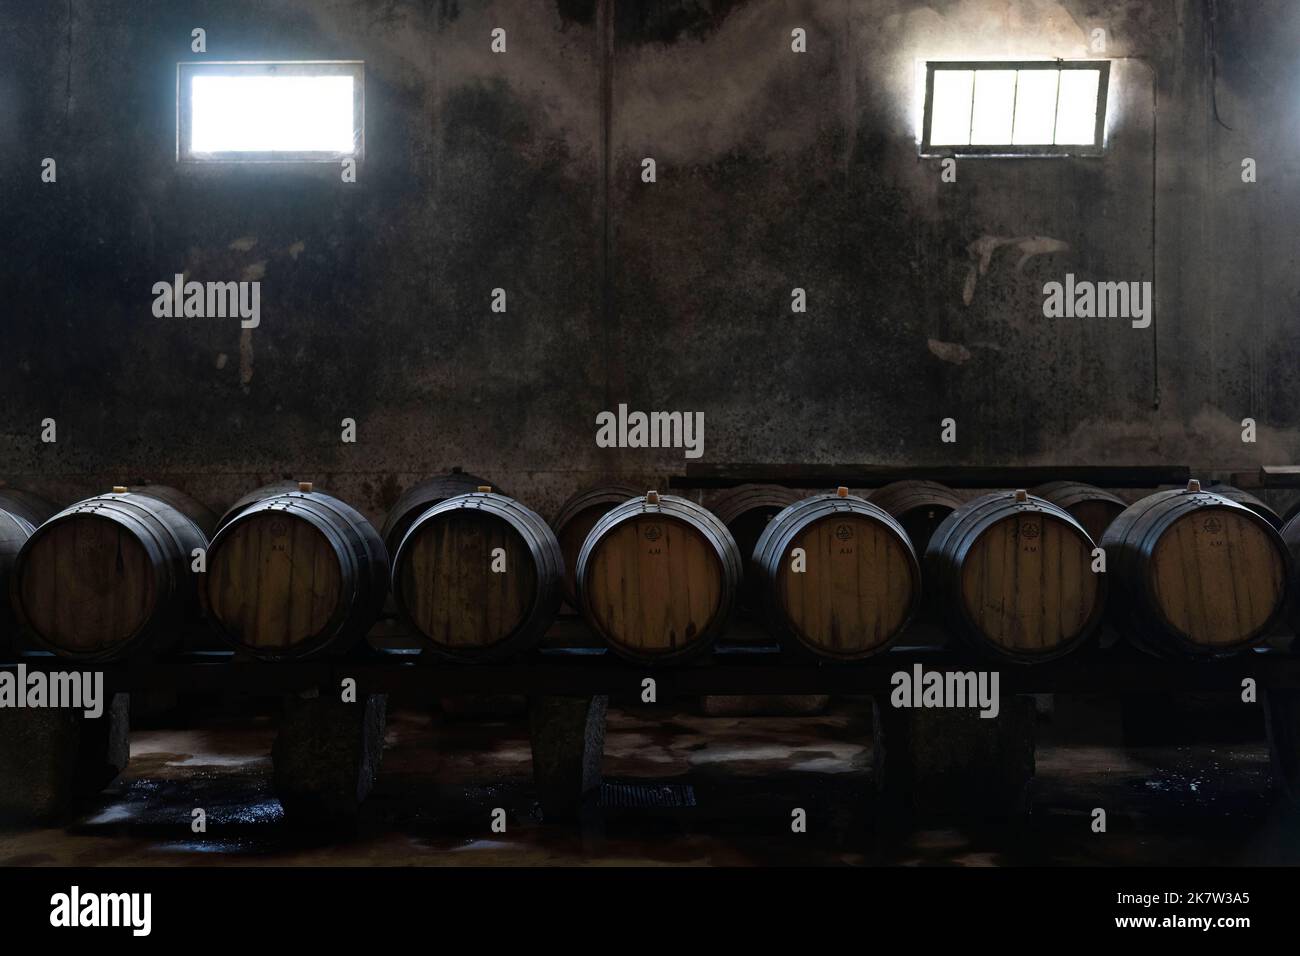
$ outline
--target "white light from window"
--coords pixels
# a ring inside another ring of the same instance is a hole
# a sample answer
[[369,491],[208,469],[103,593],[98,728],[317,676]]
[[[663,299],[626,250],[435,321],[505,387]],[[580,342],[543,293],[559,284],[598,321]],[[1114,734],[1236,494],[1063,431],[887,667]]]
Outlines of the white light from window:
[[1019,70],[1016,88],[1015,119],[1012,143],[1016,145],[1053,145],[1056,120],[1057,90],[1060,71],[1048,70]]
[[975,75],[973,116],[968,143],[975,145],[1004,144],[1011,141],[1017,76],[1015,70],[980,70]]
[[1096,118],[1100,73],[1093,70],[1070,70],[1061,72],[1055,143],[1064,145],[1093,144],[1096,134]]
[[354,151],[353,77],[348,75],[223,75],[205,74],[192,76],[191,151],[197,153],[250,152],[322,152],[350,154]]
[[986,148],[1004,146],[1014,153],[1014,147],[1095,146],[1097,137],[1097,115],[1101,93],[1101,69],[1009,68],[991,61],[988,68],[933,69],[928,142],[933,147],[968,146]]
[[930,142],[935,145],[964,145],[969,143],[972,107],[972,86],[975,72],[968,70],[944,70],[935,72],[933,79],[934,86],[933,103],[930,132]]

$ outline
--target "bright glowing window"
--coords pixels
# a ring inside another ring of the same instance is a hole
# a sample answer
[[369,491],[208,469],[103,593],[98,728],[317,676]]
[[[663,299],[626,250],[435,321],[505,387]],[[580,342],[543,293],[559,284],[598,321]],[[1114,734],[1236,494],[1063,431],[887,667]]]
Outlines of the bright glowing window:
[[991,155],[1097,155],[1103,150],[1109,70],[1109,61],[976,61],[964,62],[934,61],[927,63],[922,143],[922,154]]
[[186,162],[329,162],[347,158],[364,158],[364,70],[360,61],[210,62],[177,64],[177,159]]

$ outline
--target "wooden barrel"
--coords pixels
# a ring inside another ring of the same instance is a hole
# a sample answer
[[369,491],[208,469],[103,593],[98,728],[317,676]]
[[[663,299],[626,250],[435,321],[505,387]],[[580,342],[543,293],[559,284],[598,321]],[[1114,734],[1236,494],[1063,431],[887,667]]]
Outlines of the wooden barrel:
[[389,559],[379,534],[361,513],[337,498],[314,489],[312,483],[301,483],[295,491],[285,491],[282,484],[269,485],[261,496],[255,493],[235,514],[228,513],[209,547],[206,576],[201,594],[205,614],[229,643],[265,661],[341,654],[362,640],[381,612],[388,588]]
[[1091,636],[1103,615],[1107,576],[1092,571],[1094,543],[1079,521],[1062,508],[1022,490],[994,493],[974,498],[952,513],[935,532],[925,555],[927,582],[942,602],[947,629],[976,649],[999,658],[1028,663],[1053,659],[1074,651]]
[[1270,506],[1256,496],[1232,486],[1219,484],[1205,489],[1209,492],[1226,498],[1249,509],[1265,519],[1276,529],[1282,529],[1284,522],[1282,516]]
[[35,529],[32,523],[20,515],[0,509],[0,661],[8,660],[16,647],[14,640],[16,623],[10,604],[10,582],[17,555]]
[[1296,580],[1300,572],[1300,515],[1295,515],[1283,526],[1280,535],[1289,553],[1291,577],[1288,584],[1288,617],[1294,635],[1300,636],[1300,580]]
[[152,485],[130,491],[124,488],[77,503],[53,516],[33,532],[18,555],[11,583],[14,610],[23,628],[39,646],[68,658],[89,661],[113,660],[147,650],[160,651],[174,646],[196,623],[198,576],[193,570],[193,551],[207,547],[207,536],[190,514],[202,518],[207,509],[175,489]]
[[1300,499],[1297,500],[1291,504],[1283,515],[1283,526],[1287,525],[1296,517],[1300,514]]
[[782,637],[789,638],[821,657],[847,661],[865,659],[891,646],[917,609],[921,591],[921,568],[903,525],[881,508],[840,488],[836,493],[809,497],[789,506],[768,523],[755,548],[752,565],[761,582],[768,616]]
[[785,508],[799,500],[799,494],[784,486],[767,484],[747,484],[726,490],[711,501],[709,509],[727,528],[736,542],[745,569],[738,600],[738,609],[751,617],[761,613],[763,605],[763,587],[760,576],[748,566],[759,540],[770,521]]
[[556,536],[542,518],[519,502],[482,486],[482,490],[449,498],[425,510],[410,525],[395,554],[392,578],[393,593],[399,614],[440,656],[466,662],[501,660],[529,648],[540,640],[558,613],[564,562]]
[[52,516],[58,509],[46,499],[32,493],[12,488],[0,488],[0,510],[23,519],[35,528]]
[[613,484],[592,488],[575,494],[562,505],[551,524],[559,543],[564,562],[563,593],[565,601],[573,608],[577,608],[577,596],[575,583],[577,560],[583,543],[597,521],[615,506],[639,495],[640,491],[629,485]]
[[1069,481],[1058,481],[1042,484],[1030,492],[1035,496],[1042,498],[1065,510],[1079,522],[1094,542],[1099,542],[1110,524],[1128,505],[1123,499],[1104,489],[1084,483]]
[[[422,481],[404,491],[391,508],[380,532],[390,555],[394,555],[414,520],[431,507],[445,500],[459,495],[476,492],[477,488],[491,486],[491,482],[454,468],[451,472]],[[496,489],[498,494],[505,494],[500,489]]]
[[1187,488],[1158,492],[1130,506],[1112,523],[1103,540],[1108,562],[1108,577],[1114,579],[1116,622],[1133,643],[1155,653],[1202,658],[1227,655],[1264,639],[1284,610],[1291,562],[1284,542],[1268,521],[1254,512],[1223,497],[1203,491],[1197,481],[1190,482]]
[[962,501],[949,487],[937,482],[921,480],[896,481],[878,489],[871,494],[868,500],[888,513],[902,525],[917,554],[923,554],[933,533],[947,516],[961,506]]
[[641,663],[678,661],[706,652],[724,627],[734,604],[743,572],[741,555],[727,527],[707,510],[683,498],[651,492],[617,506],[598,521],[584,543],[578,559],[576,583],[580,610],[586,620],[619,656]]

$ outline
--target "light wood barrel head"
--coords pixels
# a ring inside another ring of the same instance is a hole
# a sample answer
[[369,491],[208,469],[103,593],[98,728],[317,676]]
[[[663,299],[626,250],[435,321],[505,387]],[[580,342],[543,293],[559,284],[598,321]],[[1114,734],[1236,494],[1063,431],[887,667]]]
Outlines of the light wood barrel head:
[[[397,586],[411,621],[429,640],[448,649],[461,651],[492,647],[508,639],[525,623],[537,599],[538,577],[532,554],[522,535],[500,516],[470,508],[446,511],[417,522],[401,545]],[[504,572],[493,571],[493,564],[504,559]],[[496,548],[504,550],[504,558],[492,556]]]
[[[915,561],[896,531],[865,514],[835,512],[811,522],[791,538],[777,578],[778,601],[785,611],[789,625],[800,639],[823,655],[845,659],[864,658],[890,642],[906,622],[914,605],[920,584]],[[790,567],[794,548],[805,549],[807,570],[797,574]]]
[[209,555],[206,583],[208,609],[227,635],[238,644],[269,651],[284,650],[306,644],[321,636],[341,612],[344,573],[336,550],[323,532],[299,516],[276,510],[255,513],[229,525]]
[[723,595],[723,573],[716,550],[701,532],[685,522],[661,513],[646,512],[625,520],[600,539],[587,562],[584,599],[598,629],[613,643],[643,657],[670,655],[690,645],[714,622],[721,610]]
[[135,535],[120,523],[89,513],[73,515],[51,523],[33,536],[18,572],[18,597],[26,622],[52,647],[70,653],[88,655],[106,651],[129,640],[150,620],[158,600],[156,574],[149,553]]
[[1206,507],[1182,516],[1163,532],[1153,551],[1149,574],[1156,609],[1172,628],[1192,643],[1220,649],[1252,640],[1276,612],[1285,595],[1285,561],[1273,538],[1248,514],[1230,508]]
[[1050,514],[1038,511],[1016,512],[990,525],[971,546],[961,570],[961,597],[966,616],[984,637],[1016,656],[1050,655],[1085,631],[1097,610],[1101,586],[1092,568],[1092,545],[1075,527]]

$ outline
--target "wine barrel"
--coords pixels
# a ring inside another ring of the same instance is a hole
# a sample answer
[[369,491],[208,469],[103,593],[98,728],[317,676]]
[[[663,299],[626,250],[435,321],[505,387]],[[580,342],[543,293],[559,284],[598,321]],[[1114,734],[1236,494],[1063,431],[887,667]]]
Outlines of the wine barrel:
[[483,486],[478,491],[449,498],[425,510],[410,525],[394,556],[392,588],[399,615],[442,657],[467,662],[505,659],[537,643],[558,614],[564,566],[560,546],[546,521],[519,502]]
[[727,527],[707,510],[683,498],[650,492],[615,507],[597,522],[584,543],[578,559],[576,582],[580,613],[617,654],[633,661],[647,664],[683,660],[705,652],[724,627],[734,604],[743,572],[741,555]]
[[747,566],[760,537],[770,521],[785,508],[799,500],[800,495],[784,486],[767,484],[745,484],[725,491],[711,501],[709,509],[727,528],[736,542],[745,569],[738,599],[738,609],[747,615],[754,616],[761,612],[763,605],[763,588],[760,576]]
[[565,601],[573,608],[578,608],[575,582],[577,559],[584,541],[598,520],[615,506],[639,495],[639,491],[630,485],[614,484],[585,490],[570,497],[561,507],[551,524],[560,546],[564,562],[563,593]]
[[[1295,515],[1282,528],[1280,534],[1290,558],[1292,576],[1288,584],[1289,595],[1288,614],[1291,627],[1294,634],[1300,636],[1300,582],[1294,577],[1300,574],[1300,515]],[[1300,646],[1299,638],[1292,646]]]
[[8,660],[16,646],[14,639],[16,621],[10,606],[10,582],[14,565],[18,554],[35,529],[32,523],[22,516],[0,509],[0,661]]
[[961,499],[947,486],[937,482],[922,480],[905,480],[885,485],[871,494],[868,500],[888,513],[902,525],[916,553],[923,554],[933,533],[947,516],[961,506]]
[[[451,472],[422,481],[404,491],[390,509],[380,533],[390,554],[395,556],[397,550],[414,520],[434,505],[453,497],[474,492],[480,487],[490,487],[492,482],[454,468]],[[501,490],[497,489],[497,494],[504,494]]]
[[151,484],[132,491],[122,487],[66,508],[35,529],[18,554],[10,585],[14,609],[20,623],[37,645],[62,656],[83,661],[102,661],[123,658],[141,651],[162,651],[175,645],[194,624],[197,610],[197,576],[193,570],[193,551],[207,547],[206,534],[190,514],[203,519],[205,508],[177,490]]
[[1136,645],[1157,654],[1203,658],[1227,655],[1264,639],[1284,610],[1291,562],[1282,538],[1269,522],[1246,507],[1201,489],[1199,482],[1191,480],[1187,488],[1158,492],[1130,506],[1112,524],[1103,539],[1108,563],[1108,577],[1114,578],[1116,619],[1122,632]]
[[[918,607],[921,591],[921,568],[904,526],[881,508],[840,488],[835,493],[809,497],[787,507],[768,523],[755,548],[752,565],[763,586],[767,612],[782,637],[791,638],[820,657],[846,661],[865,659],[886,649],[896,640]],[[794,552],[802,548],[802,559]]]
[[259,659],[276,660],[342,654],[362,639],[381,613],[388,588],[389,558],[377,531],[358,510],[306,482],[289,492],[279,482],[251,495],[235,514],[227,513],[208,550],[207,573],[200,593],[205,614],[229,643]]
[[1284,524],[1282,516],[1270,506],[1257,497],[1233,486],[1218,484],[1205,489],[1209,492],[1226,498],[1249,509],[1266,520],[1276,529],[1280,530]]
[[1031,663],[1057,658],[1077,649],[1092,635],[1103,614],[1106,588],[1105,575],[1092,571],[1094,543],[1079,521],[1057,505],[1021,490],[988,494],[972,499],[944,520],[931,539],[925,558],[927,583],[943,602],[945,622],[950,632],[980,652],[999,658]]
[[1291,504],[1283,515],[1283,526],[1287,525],[1296,517],[1300,514],[1300,499],[1297,500]]
[[46,499],[32,493],[12,488],[0,488],[0,510],[23,519],[34,528],[48,520],[58,509]]
[[1079,522],[1094,542],[1099,542],[1112,521],[1127,507],[1127,503],[1117,495],[1098,487],[1084,483],[1071,481],[1056,481],[1045,483],[1032,490],[1030,494],[1044,499],[1065,510]]
[[260,486],[239,498],[226,509],[216,523],[215,530],[219,530],[250,506],[280,494],[300,493],[304,484],[310,484],[314,492],[321,494],[331,494],[327,489],[314,482],[305,482],[298,480],[283,479]]

